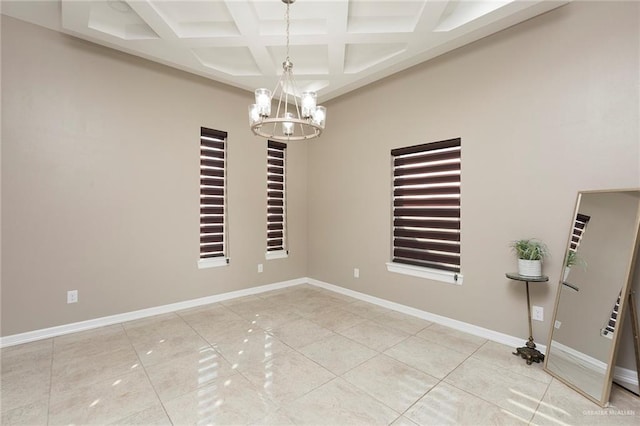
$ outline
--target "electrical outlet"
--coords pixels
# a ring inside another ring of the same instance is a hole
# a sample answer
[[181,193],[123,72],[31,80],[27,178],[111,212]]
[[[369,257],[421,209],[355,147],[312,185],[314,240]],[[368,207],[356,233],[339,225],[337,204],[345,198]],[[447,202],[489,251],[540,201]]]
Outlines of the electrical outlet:
[[73,303],[77,303],[78,301],[78,292],[77,290],[67,291],[67,302],[68,304]]
[[543,307],[536,306],[532,306],[532,318],[533,320],[542,321],[544,320],[544,311]]
[[262,273],[263,271],[263,264],[258,264],[258,273]]
[[554,326],[555,329],[559,329],[561,326],[561,321],[556,320]]
[[359,268],[354,268],[354,273],[353,271],[354,278],[359,278]]

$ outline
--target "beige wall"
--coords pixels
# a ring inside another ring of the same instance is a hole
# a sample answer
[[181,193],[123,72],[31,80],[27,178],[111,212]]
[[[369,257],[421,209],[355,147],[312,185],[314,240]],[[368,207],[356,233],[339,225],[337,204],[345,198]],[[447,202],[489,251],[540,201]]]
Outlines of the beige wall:
[[[551,282],[532,285],[532,304],[545,307],[545,322],[534,322],[535,341],[546,344],[563,256],[578,190],[633,187],[640,185],[639,114],[639,7],[637,3],[576,2],[342,97],[328,104],[330,123],[321,141],[309,144],[309,276],[344,287],[522,338],[528,335],[524,284],[506,280],[505,272],[516,270],[516,260],[508,246],[510,241],[526,237],[538,237],[548,244],[552,254],[543,267]],[[390,258],[390,149],[456,137],[462,137],[462,287],[386,272],[385,264]],[[353,278],[353,267],[360,268],[360,278]]]
[[[544,264],[551,283],[533,286],[531,302],[545,307],[545,323],[534,322],[535,341],[545,343],[576,191],[586,189],[640,186],[638,114],[638,4],[574,3],[328,103],[330,124],[320,140],[289,147],[291,258],[264,262],[265,152],[247,130],[245,115],[250,94],[3,17],[2,26],[2,336],[305,276],[509,334],[527,336],[524,287],[504,278],[516,266],[507,244],[518,237],[539,237],[548,243],[554,255]],[[464,285],[456,286],[386,272],[390,240],[390,148],[461,136],[463,145],[462,254]],[[229,131],[231,266],[197,271],[198,130],[201,125]],[[66,290],[80,289],[80,304],[66,305]],[[265,263],[265,274],[256,274],[256,263]],[[353,267],[360,268],[360,279],[353,278]]]
[[[289,146],[289,205],[290,258],[265,262],[266,234],[266,143],[249,133],[245,111],[251,94],[12,19],[2,18],[2,336],[227,292],[305,276],[307,271],[306,194],[307,147],[303,144]],[[228,194],[231,262],[228,267],[198,270],[199,218],[199,139],[200,125],[229,132]],[[66,290],[79,289],[79,304],[66,304]],[[257,263],[264,263],[264,273],[257,274]]]

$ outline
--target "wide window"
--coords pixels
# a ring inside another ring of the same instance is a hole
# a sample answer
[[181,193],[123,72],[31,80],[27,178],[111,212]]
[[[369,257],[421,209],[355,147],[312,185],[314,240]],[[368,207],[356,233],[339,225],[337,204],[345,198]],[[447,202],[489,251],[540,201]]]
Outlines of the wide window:
[[459,138],[395,149],[391,150],[393,177],[393,211],[392,262],[387,264],[390,271],[404,273],[458,284],[462,283],[460,251],[461,140]]
[[228,261],[227,226],[226,213],[226,147],[227,133],[202,127],[201,131],[200,144],[200,258],[198,265],[202,268],[226,265]]
[[266,258],[270,259],[286,257],[287,253],[286,198],[286,144],[273,141],[268,141],[267,148],[267,247]]

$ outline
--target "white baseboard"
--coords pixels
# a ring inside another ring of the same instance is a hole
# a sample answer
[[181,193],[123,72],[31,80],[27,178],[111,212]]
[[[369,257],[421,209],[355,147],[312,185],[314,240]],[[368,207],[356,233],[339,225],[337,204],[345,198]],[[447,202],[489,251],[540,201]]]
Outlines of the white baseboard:
[[607,368],[607,363],[592,357],[575,349],[562,344],[557,342],[558,341],[553,341],[552,347],[556,349],[560,352],[563,352],[569,355],[575,359],[585,367],[593,371],[602,372],[603,375]]
[[636,394],[640,394],[640,386],[638,380],[638,373],[634,370],[628,369],[616,366],[614,370],[614,374],[613,381]]
[[[397,303],[358,292],[310,278],[306,278],[308,283],[334,292],[342,294],[364,301],[383,307],[420,318],[464,332],[499,343],[514,347],[522,347],[526,339],[516,337],[460,321],[421,310]],[[546,346],[536,343],[536,347],[541,353],[546,353]]]
[[143,318],[209,304],[283,288],[308,283],[306,277],[261,286],[205,297],[144,309],[58,326],[12,335],[0,337],[0,348],[16,345],[86,330]]
[[[0,348],[16,345],[67,334],[143,318],[237,298],[302,284],[309,284],[380,306],[436,323],[467,333],[513,347],[523,346],[523,339],[474,325],[414,308],[310,278],[303,277],[296,279],[216,295],[114,315],[12,335],[0,337]],[[546,346],[537,343],[537,347],[542,353],[546,353]]]

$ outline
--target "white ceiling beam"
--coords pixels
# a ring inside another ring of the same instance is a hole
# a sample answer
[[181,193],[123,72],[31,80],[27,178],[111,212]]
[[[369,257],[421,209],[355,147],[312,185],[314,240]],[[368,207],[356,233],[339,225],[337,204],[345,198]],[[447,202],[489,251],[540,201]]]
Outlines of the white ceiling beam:
[[266,76],[272,76],[276,74],[276,67],[267,48],[267,44],[265,38],[261,38],[259,32],[260,22],[250,1],[243,1],[225,0],[228,9],[235,22],[238,29],[243,36],[243,40],[253,56],[257,66],[261,73]]

